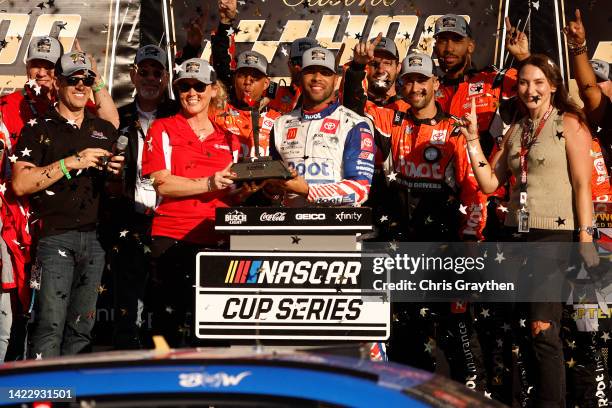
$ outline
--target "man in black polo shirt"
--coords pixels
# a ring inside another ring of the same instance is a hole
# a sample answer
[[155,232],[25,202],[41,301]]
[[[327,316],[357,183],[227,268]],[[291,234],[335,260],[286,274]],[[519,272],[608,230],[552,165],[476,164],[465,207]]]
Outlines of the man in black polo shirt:
[[71,52],[62,56],[55,66],[56,80],[55,86],[59,99],[58,105],[41,119],[32,119],[24,128],[15,150],[16,158],[13,168],[13,189],[18,196],[30,195],[33,212],[30,219],[39,230],[39,239],[31,280],[35,289],[36,307],[34,326],[30,339],[29,356],[39,358],[78,353],[89,344],[96,314],[96,303],[105,255],[96,235],[99,202],[109,175],[118,175],[122,168],[123,157],[111,154],[117,135],[116,130],[112,124],[84,110],[96,77],[89,60],[83,52]]

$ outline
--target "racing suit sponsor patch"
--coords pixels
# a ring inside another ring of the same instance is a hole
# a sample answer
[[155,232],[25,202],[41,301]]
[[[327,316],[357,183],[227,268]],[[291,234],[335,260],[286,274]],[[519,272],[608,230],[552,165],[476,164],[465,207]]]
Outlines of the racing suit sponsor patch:
[[298,129],[294,127],[295,128],[290,128],[287,133],[287,140],[292,140],[296,138]]
[[338,128],[339,122],[338,120],[334,119],[326,118],[322,123],[320,130],[322,132],[330,134],[335,134]]
[[446,142],[447,130],[448,129],[443,129],[441,130],[433,130],[432,133],[430,141],[431,144],[443,144]]
[[361,135],[361,149],[362,151],[373,152],[373,145],[374,145],[372,136],[371,134],[362,132]]

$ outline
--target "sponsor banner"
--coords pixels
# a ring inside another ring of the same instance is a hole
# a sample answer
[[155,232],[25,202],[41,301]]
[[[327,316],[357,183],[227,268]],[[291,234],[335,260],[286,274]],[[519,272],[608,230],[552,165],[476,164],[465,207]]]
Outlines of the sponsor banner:
[[314,231],[318,230],[325,231],[334,230],[346,232],[372,230],[372,224],[371,209],[366,207],[318,207],[296,208],[272,207],[237,207],[233,208],[216,208],[216,229],[226,231],[245,231],[249,230],[286,231],[294,232],[297,230]]
[[[128,73],[139,45],[140,35],[140,2],[127,0],[103,0],[91,2],[77,2],[66,0],[35,2],[16,0],[3,5],[0,15],[0,20],[5,28],[0,41],[0,65],[0,93],[6,94],[22,88],[26,81],[26,70],[25,61],[28,47],[33,37],[48,35],[58,38],[66,53],[73,49],[77,38],[82,49],[95,57],[99,74],[104,77],[112,92],[115,103],[119,106],[131,97],[132,85]],[[161,17],[156,22],[160,27]]]
[[363,277],[372,275],[372,257],[355,253],[227,252],[198,254],[196,277],[196,335],[200,338],[250,339],[254,338],[265,339],[360,340],[386,340],[390,333],[390,303],[386,301],[377,301],[373,298],[389,299],[383,291],[363,290],[361,286],[372,286],[362,282]]

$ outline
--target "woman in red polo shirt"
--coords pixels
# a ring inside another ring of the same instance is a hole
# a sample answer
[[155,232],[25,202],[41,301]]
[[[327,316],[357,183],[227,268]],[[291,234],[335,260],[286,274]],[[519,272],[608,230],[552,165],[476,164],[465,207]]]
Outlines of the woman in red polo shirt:
[[230,206],[230,187],[233,183],[229,169],[233,161],[233,140],[231,135],[215,125],[209,118],[209,107],[216,102],[219,91],[214,72],[206,61],[199,59],[191,59],[184,62],[173,85],[179,97],[181,108],[179,114],[154,121],[146,137],[142,163],[143,174],[150,177],[161,200],[155,212],[152,228],[152,245],[151,249],[153,264],[147,305],[153,313],[153,330],[164,335],[171,346],[176,347],[192,344],[193,332],[194,291],[196,254],[200,249],[223,246],[223,237],[214,232],[215,208]]

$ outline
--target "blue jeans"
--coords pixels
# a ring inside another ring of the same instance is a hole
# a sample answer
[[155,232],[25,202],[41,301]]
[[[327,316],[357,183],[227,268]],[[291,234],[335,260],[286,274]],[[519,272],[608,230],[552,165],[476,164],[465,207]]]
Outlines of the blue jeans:
[[105,253],[99,242],[95,231],[87,232],[70,231],[62,234],[45,237],[40,240],[37,247],[36,261],[41,268],[40,290],[36,291],[36,305],[34,322],[30,340],[29,354],[31,358],[75,354],[83,350],[91,341],[91,332],[95,322],[98,291],[105,262]]

